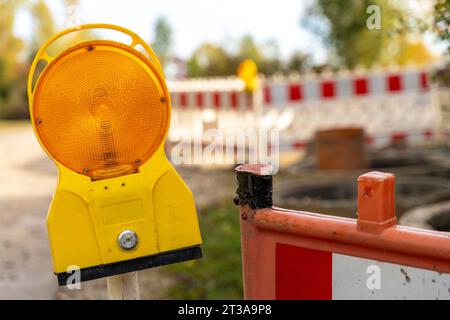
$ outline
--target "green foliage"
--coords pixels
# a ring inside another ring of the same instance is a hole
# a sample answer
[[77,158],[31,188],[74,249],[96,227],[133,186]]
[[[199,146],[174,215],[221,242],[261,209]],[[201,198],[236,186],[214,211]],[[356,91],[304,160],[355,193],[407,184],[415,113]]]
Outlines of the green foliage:
[[29,115],[27,99],[26,85],[27,77],[27,69],[22,69],[14,79],[10,79],[6,82],[2,83],[0,79],[0,119],[10,120],[23,119],[28,119]]
[[439,38],[447,44],[447,52],[450,56],[450,0],[437,0],[434,7],[434,28]]
[[[301,60],[297,59],[300,53],[295,53],[289,61],[281,61],[277,42],[273,39],[263,45],[259,44],[249,35],[245,35],[238,42],[236,46],[232,43],[227,43],[226,47],[224,47],[210,43],[204,43],[194,52],[187,62],[187,77],[210,77],[219,76],[236,75],[239,64],[246,59],[250,59],[255,62],[260,73],[267,75],[278,73],[300,72],[304,70],[310,57],[303,55],[304,59]],[[225,48],[237,47],[234,51]],[[296,63],[290,63],[296,59]]]
[[1,80],[6,81],[10,80],[14,76],[13,72],[19,55],[24,46],[23,41],[15,35],[13,31],[15,14],[22,3],[22,1],[2,0],[0,3],[0,47],[2,70]]
[[35,51],[46,41],[53,35],[56,33],[55,25],[50,11],[45,1],[43,0],[39,0],[30,5],[30,12],[34,19],[34,26],[35,24],[33,42],[32,46]]
[[301,71],[310,66],[310,57],[307,55],[299,51],[295,51],[291,56],[287,64],[287,69],[290,70],[296,70],[300,72]]
[[[24,48],[34,53],[40,45],[56,32],[53,19],[45,1],[39,0],[34,2],[22,0],[2,0],[0,3],[0,50],[1,54],[0,59],[0,119],[21,119],[28,118],[28,107],[26,89],[27,77],[30,64],[29,55],[25,53]],[[34,35],[32,43],[29,47],[25,47],[23,40],[17,37],[13,31],[14,24],[17,11],[22,8],[26,8],[34,19]]]
[[152,43],[152,46],[161,62],[163,66],[166,64],[170,56],[172,45],[173,40],[172,39],[172,29],[168,21],[165,17],[159,17],[156,21],[154,28],[154,39]]
[[168,266],[167,271],[171,277],[175,278],[174,284],[169,290],[168,294],[169,298],[180,299],[243,299],[240,240],[239,215],[236,207],[232,204],[208,209],[201,213],[199,217],[204,244],[202,247],[203,253],[203,259]]
[[[422,64],[431,61],[432,55],[416,41],[412,41],[408,38],[412,31],[409,25],[412,21],[402,3],[388,0],[316,0],[308,10],[308,15],[303,19],[302,23],[322,39],[332,53],[330,61],[331,65],[344,65],[350,68],[360,65],[370,67],[376,64],[389,64],[393,63],[402,64],[413,63]],[[367,13],[367,8],[371,5],[377,5],[381,10],[381,29],[369,29],[366,24],[370,14]],[[412,54],[414,47],[423,50],[419,55]]]
[[236,58],[232,56],[221,47],[210,43],[204,43],[199,47],[187,61],[187,75],[190,77],[198,77],[221,76],[235,74],[235,70],[237,69],[238,63]]
[[24,104],[26,108],[26,95],[24,99],[24,87],[23,82],[25,78],[24,74],[18,58],[24,46],[23,41],[15,36],[13,30],[15,14],[24,1],[0,0],[0,50],[1,54],[0,59],[0,118],[7,119],[12,119],[28,115],[26,110],[24,113],[24,108],[18,107]]
[[253,60],[259,66],[264,58],[264,55],[261,48],[256,44],[252,36],[248,35],[246,35],[240,40],[239,47],[239,48],[237,56],[240,60],[249,59]]

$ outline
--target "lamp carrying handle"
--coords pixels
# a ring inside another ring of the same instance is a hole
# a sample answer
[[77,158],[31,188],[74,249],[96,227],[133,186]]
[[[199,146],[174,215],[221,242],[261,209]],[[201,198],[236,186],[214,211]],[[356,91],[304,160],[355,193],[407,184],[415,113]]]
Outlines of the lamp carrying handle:
[[[48,66],[55,57],[48,54],[47,50],[49,46],[59,39],[69,34],[85,30],[96,29],[107,29],[117,31],[130,36],[132,40],[129,46],[133,48],[139,45],[147,52],[151,62],[156,67],[156,71],[160,73],[161,79],[164,79],[163,69],[159,60],[152,49],[143,39],[133,32],[125,28],[110,24],[86,24],[64,30],[52,37],[40,48],[35,57],[31,66],[28,78],[28,82],[27,86],[28,96],[32,97],[34,88],[33,81],[38,63],[41,61],[45,61]],[[42,70],[40,74],[42,74]]]

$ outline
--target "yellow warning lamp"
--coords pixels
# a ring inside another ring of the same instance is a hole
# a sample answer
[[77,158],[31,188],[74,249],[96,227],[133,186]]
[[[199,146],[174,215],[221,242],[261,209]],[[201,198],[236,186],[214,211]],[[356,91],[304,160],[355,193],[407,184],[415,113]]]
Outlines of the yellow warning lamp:
[[247,59],[245,59],[245,60],[241,62],[238,68],[237,73],[238,77],[242,79],[244,81],[246,88],[245,86],[246,91],[251,92],[255,91],[258,87],[259,86],[258,75],[258,69],[256,64],[253,60]]
[[[60,285],[65,285],[74,268],[80,268],[82,281],[118,274],[201,257],[201,237],[192,193],[169,162],[164,151],[164,143],[169,128],[171,103],[160,63],[152,50],[139,36],[128,30],[114,25],[90,24],[66,30],[53,37],[39,50],[32,64],[28,81],[28,91],[31,120],[37,137],[43,148],[56,164],[59,175],[57,188],[48,213],[47,224],[54,268]],[[89,29],[109,29],[128,35],[131,44],[108,40],[95,40],[78,43],[51,57],[46,50],[56,41],[68,34]],[[37,67],[41,62],[45,65],[39,73]],[[140,45],[145,53],[138,50]]]

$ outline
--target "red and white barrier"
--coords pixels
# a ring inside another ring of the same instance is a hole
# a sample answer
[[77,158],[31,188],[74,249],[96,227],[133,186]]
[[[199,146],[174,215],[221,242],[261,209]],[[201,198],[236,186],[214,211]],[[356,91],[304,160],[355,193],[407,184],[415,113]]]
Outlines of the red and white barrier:
[[[441,117],[439,105],[436,100],[436,92],[429,87],[427,74],[422,70],[415,70],[386,74],[374,72],[363,75],[337,75],[333,78],[328,76],[299,79],[280,79],[266,82],[261,124],[267,128],[279,129],[282,139],[282,145],[288,145],[292,141],[308,141],[314,137],[315,131],[334,128],[359,127],[364,128],[371,146],[376,147],[382,147],[399,140],[416,144],[429,143],[436,140],[441,122]],[[431,133],[424,136],[423,132]]]
[[398,94],[409,92],[425,92],[429,90],[429,83],[428,74],[422,70],[414,70],[414,71],[383,73],[375,73],[367,75],[363,75],[343,76],[336,78],[304,80],[299,79],[295,80],[269,82],[263,87],[264,95],[264,106],[285,106],[291,104],[298,104],[304,102],[314,102],[321,100],[356,98],[371,96]]
[[298,146],[305,145],[299,141],[310,141],[317,130],[344,127],[363,127],[368,137],[368,144],[374,147],[380,147],[402,140],[408,143],[420,144],[437,141],[442,124],[442,114],[438,101],[438,91],[430,87],[429,75],[426,69],[383,71],[324,74],[319,76],[303,75],[305,76],[278,77],[262,80],[260,89],[253,93],[246,93],[243,81],[235,77],[211,79],[203,79],[169,82],[173,108],[172,124],[169,139],[176,141],[188,137],[201,136],[204,131],[210,128],[224,130],[243,128],[278,130],[280,134],[282,150],[298,150]]
[[220,91],[206,92],[199,91],[197,92],[173,92],[171,95],[173,105],[182,109],[193,108],[203,109],[210,108],[216,110],[232,110],[236,111],[240,110],[244,111],[253,109],[253,100],[251,95],[245,92],[234,91],[218,92]]
[[450,274],[375,260],[355,257],[326,251],[316,250],[282,244],[277,244],[276,251],[276,299],[303,299],[346,300],[353,299],[357,300],[384,299],[450,299],[449,287],[450,281]]
[[244,293],[246,299],[450,299],[450,233],[411,228],[397,225],[395,214],[395,178],[392,174],[373,172],[358,177],[358,220],[306,212],[294,211],[273,207],[270,167],[259,165],[244,165],[236,169],[238,184],[235,202],[239,207],[241,219],[241,236],[243,267]]
[[196,137],[201,137],[203,133],[208,129],[217,129],[221,130],[237,128],[254,128],[257,121],[257,117],[254,111],[254,106],[255,102],[253,94],[245,92],[245,83],[238,78],[234,77],[228,78],[204,79],[199,79],[183,81],[169,81],[168,83],[171,93],[172,107],[172,123],[168,138],[172,141],[179,141],[185,139],[192,141]]

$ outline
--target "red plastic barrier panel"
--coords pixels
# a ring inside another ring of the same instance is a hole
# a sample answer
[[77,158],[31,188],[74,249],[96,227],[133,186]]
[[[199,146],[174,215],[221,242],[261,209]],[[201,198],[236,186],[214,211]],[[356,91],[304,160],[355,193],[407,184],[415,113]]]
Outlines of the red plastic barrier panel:
[[313,213],[280,209],[272,206],[272,178],[269,166],[257,165],[242,165],[235,170],[238,183],[235,203],[240,207],[244,290],[245,299],[450,299],[450,233],[424,230],[397,225],[395,213],[395,175],[387,173],[371,172],[358,177],[358,220]]

